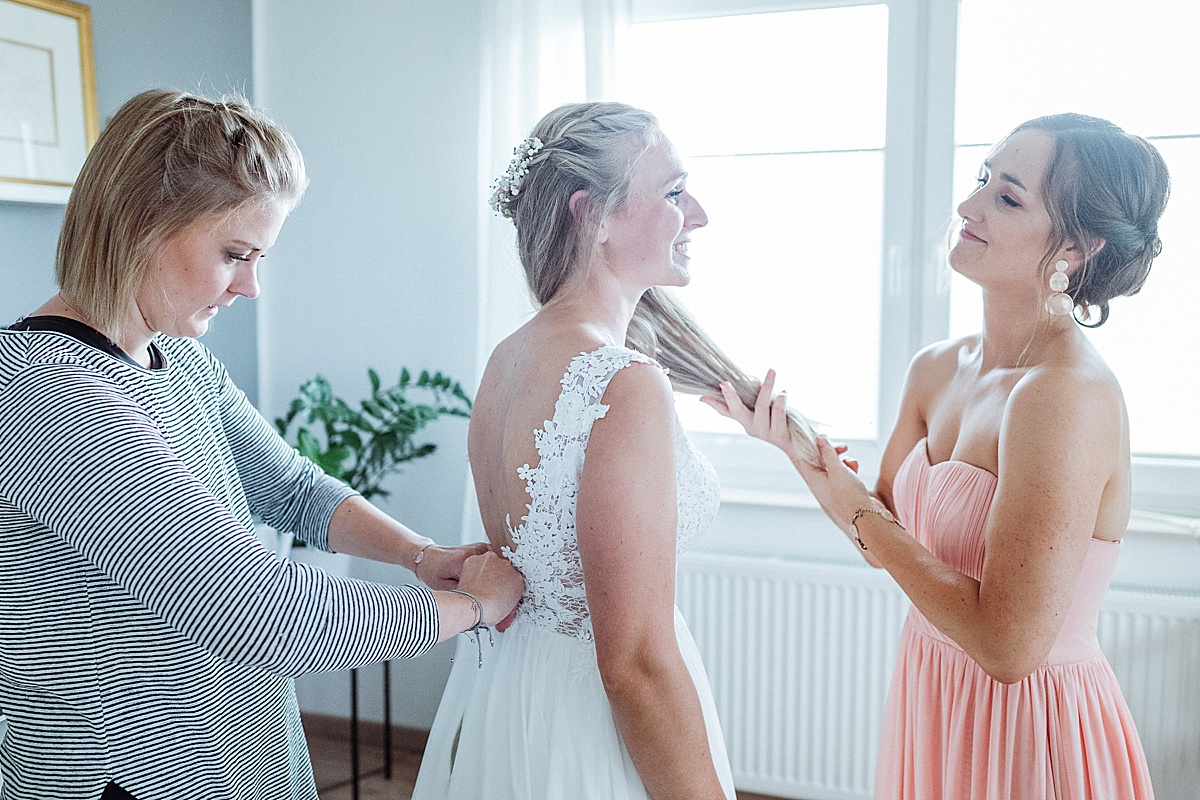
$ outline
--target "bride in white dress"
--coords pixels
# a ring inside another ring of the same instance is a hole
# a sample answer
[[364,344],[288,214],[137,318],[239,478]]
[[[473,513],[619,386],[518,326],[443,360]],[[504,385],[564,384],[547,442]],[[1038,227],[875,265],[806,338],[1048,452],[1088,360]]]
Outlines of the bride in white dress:
[[[705,800],[734,797],[730,767],[709,684],[695,644],[674,602],[676,557],[709,524],[720,502],[716,473],[687,439],[676,418],[671,387],[717,394],[717,376],[739,373],[659,287],[689,283],[688,240],[708,219],[688,190],[681,161],[651,115],[620,103],[566,105],[548,114],[520,146],[493,199],[495,209],[515,222],[522,264],[540,311],[495,349],[483,376],[470,425],[469,452],[484,526],[492,543],[524,574],[527,587],[510,628],[478,657],[473,644],[460,647],[426,750],[413,798],[485,798],[489,800],[671,798]],[[750,398],[759,384],[744,378]]]

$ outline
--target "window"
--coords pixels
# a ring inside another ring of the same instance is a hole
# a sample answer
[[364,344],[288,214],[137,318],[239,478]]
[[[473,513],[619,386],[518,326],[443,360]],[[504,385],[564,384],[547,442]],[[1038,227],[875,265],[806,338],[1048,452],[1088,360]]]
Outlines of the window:
[[[868,480],[891,427],[908,359],[928,342],[978,329],[979,292],[944,266],[944,234],[956,203],[967,193],[986,148],[1018,122],[1045,113],[1072,109],[1107,117],[1158,145],[1173,173],[1173,198],[1159,230],[1166,245],[1140,297],[1114,301],[1111,321],[1090,336],[1122,381],[1131,415],[1135,461],[1135,504],[1153,510],[1200,515],[1200,414],[1200,373],[1182,363],[1200,344],[1187,301],[1200,291],[1200,271],[1189,267],[1186,225],[1200,216],[1200,107],[1178,96],[1183,87],[1200,87],[1200,57],[1186,38],[1200,26],[1200,13],[1172,0],[1095,5],[1065,0],[755,0],[633,0],[634,24],[617,58],[617,96],[655,112],[682,155],[691,187],[713,222],[693,239],[693,281],[682,297],[722,346],[751,374],[775,366],[793,404],[854,445]],[[795,492],[796,482],[782,458],[774,460],[708,409],[684,399],[680,415],[718,467],[729,493]]]
[[[641,24],[632,30],[621,96],[658,114],[689,170],[689,187],[717,223],[696,237],[693,246],[699,253],[686,301],[730,355],[752,373],[775,367],[805,411],[845,436],[871,441],[879,435],[877,399],[881,246],[886,97],[887,5],[866,6]],[[690,403],[681,409],[690,427],[699,430],[726,430],[723,418]],[[825,333],[840,318],[847,322],[834,342]],[[829,347],[804,347],[804,342],[829,341]],[[642,80],[653,72],[672,76],[654,81]],[[806,375],[825,375],[829,380],[801,380]],[[854,298],[848,314],[844,298]]]

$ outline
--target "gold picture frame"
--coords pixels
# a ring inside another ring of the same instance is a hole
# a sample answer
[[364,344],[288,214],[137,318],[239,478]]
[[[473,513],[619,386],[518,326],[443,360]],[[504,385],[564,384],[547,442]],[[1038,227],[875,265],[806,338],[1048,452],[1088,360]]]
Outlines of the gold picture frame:
[[0,200],[31,202],[65,203],[84,159],[100,133],[96,91],[90,6],[66,0],[0,0]]

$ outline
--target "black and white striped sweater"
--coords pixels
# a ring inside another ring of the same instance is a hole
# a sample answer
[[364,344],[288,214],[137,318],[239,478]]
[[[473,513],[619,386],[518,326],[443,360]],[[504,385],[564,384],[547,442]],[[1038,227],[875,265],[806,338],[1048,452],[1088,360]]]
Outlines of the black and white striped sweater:
[[0,331],[0,710],[10,722],[0,753],[4,800],[92,800],[111,779],[141,800],[269,800],[317,797],[291,677],[417,655],[437,641],[437,614],[433,596],[424,588],[387,586],[337,578],[305,565],[283,562],[260,545],[251,531],[252,514],[325,550],[328,524],[336,506],[353,493],[294,452],[248,402],[207,349],[191,339],[155,339],[164,359],[162,369],[146,370],[60,333]]

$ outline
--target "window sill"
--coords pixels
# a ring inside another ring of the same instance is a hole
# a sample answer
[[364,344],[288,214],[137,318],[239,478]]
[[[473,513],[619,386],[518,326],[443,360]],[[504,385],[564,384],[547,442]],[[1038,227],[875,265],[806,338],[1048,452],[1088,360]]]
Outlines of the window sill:
[[[1176,538],[1200,542],[1200,518],[1134,509],[1131,515],[1126,534],[1137,537]],[[820,510],[820,505],[812,494],[803,490],[762,490],[743,488],[723,488],[721,498],[722,505],[774,509]]]

